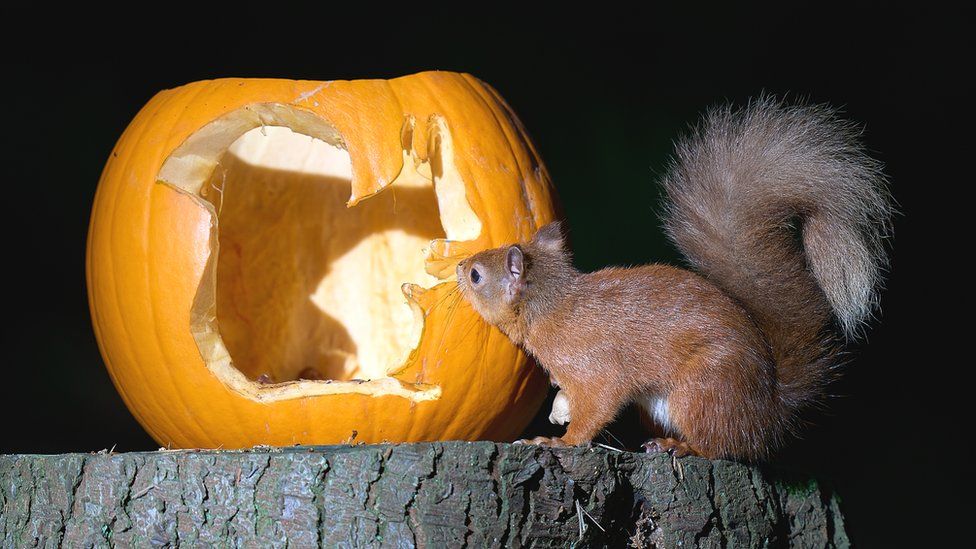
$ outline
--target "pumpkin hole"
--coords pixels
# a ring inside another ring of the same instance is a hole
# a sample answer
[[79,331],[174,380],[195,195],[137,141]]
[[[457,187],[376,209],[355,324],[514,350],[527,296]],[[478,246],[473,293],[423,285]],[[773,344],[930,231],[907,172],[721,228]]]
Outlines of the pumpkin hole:
[[209,369],[231,390],[259,402],[352,392],[375,396],[392,395],[420,401],[440,398],[441,388],[418,381],[408,382],[392,377],[404,367],[423,336],[425,315],[417,297],[442,281],[429,272],[427,252],[431,241],[449,242],[479,234],[482,226],[465,199],[464,183],[453,168],[451,141],[442,120],[434,119],[439,147],[428,155],[430,164],[418,160],[408,139],[404,143],[404,168],[395,181],[373,194],[351,200],[352,166],[341,135],[326,121],[307,111],[276,103],[254,103],[224,115],[196,131],[164,161],[156,180],[191,196],[212,215],[210,253],[191,312],[190,330]]
[[413,312],[400,288],[405,281],[429,287],[438,281],[425,272],[424,249],[432,239],[444,237],[434,187],[428,179],[395,184],[353,207],[346,207],[352,178],[349,154],[341,148],[283,127],[259,127],[246,132],[225,151],[201,192],[217,210],[219,251],[216,268],[216,324],[235,367],[251,380],[270,383],[298,380],[369,380],[382,378],[403,364],[420,339]]

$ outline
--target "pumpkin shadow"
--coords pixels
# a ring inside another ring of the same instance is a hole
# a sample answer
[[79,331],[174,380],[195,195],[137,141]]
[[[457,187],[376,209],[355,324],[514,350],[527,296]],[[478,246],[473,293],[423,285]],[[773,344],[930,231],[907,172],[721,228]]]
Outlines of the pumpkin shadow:
[[[220,193],[208,193],[214,200],[219,218],[216,305],[219,331],[237,369],[253,380],[279,382],[302,378],[345,380],[363,377],[357,359],[357,347],[346,326],[311,300],[324,278],[330,274],[337,260],[368,238],[393,229],[426,240],[444,237],[433,187],[393,186],[353,207],[344,206],[350,195],[350,179],[271,168],[251,164],[227,151],[208,183]],[[357,295],[331,293],[333,299],[356,299]],[[374,315],[367,302],[359,302],[366,315]],[[372,261],[363,268],[384,268]],[[421,254],[421,250],[408,249],[405,254]]]

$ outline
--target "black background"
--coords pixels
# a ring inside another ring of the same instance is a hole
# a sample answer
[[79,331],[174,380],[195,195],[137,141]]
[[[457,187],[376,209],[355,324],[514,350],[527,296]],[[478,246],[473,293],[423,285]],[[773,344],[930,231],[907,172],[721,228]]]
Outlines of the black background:
[[[776,461],[779,466],[807,470],[831,480],[840,491],[855,541],[867,547],[951,539],[965,528],[953,514],[963,510],[973,457],[968,390],[971,273],[968,269],[971,185],[969,119],[973,90],[962,83],[972,73],[973,52],[962,15],[947,8],[817,4],[742,11],[736,6],[702,6],[682,12],[591,5],[581,12],[485,6],[470,14],[427,6],[374,7],[369,15],[240,3],[233,9],[203,13],[197,8],[167,6],[163,13],[131,17],[103,8],[82,13],[5,12],[4,23],[27,38],[3,38],[3,200],[4,303],[1,452],[89,451],[115,446],[118,452],[157,448],[122,405],[102,365],[90,325],[84,277],[84,251],[89,211],[102,164],[130,119],[155,92],[196,80],[226,76],[332,79],[388,78],[428,69],[467,71],[493,85],[517,112],[540,149],[561,196],[580,269],[591,270],[607,265],[681,261],[659,231],[657,175],[664,169],[674,139],[708,107],[728,100],[739,104],[764,91],[839,105],[847,117],[864,124],[867,147],[884,163],[902,214],[896,219],[891,268],[879,318],[865,341],[854,346],[854,358],[826,414]],[[610,429],[627,439],[634,418],[625,418]]]

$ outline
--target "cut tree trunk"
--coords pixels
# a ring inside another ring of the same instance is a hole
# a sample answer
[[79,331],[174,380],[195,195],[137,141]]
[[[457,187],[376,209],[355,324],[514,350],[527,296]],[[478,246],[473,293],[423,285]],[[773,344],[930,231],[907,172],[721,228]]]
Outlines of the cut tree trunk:
[[166,451],[118,454],[0,455],[0,546],[133,547],[245,546],[250,547],[461,547],[565,547],[569,546],[728,547],[784,546],[829,547],[849,545],[836,497],[816,482],[731,462],[620,452],[598,448],[555,449],[484,442],[447,442],[392,445],[268,448],[245,451]]

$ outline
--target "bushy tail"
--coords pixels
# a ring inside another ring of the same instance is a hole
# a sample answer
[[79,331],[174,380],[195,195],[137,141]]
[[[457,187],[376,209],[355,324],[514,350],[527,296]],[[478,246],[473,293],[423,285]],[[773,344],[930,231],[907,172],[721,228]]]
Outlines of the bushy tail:
[[824,106],[789,106],[766,96],[739,110],[727,107],[711,111],[692,135],[678,144],[675,161],[663,182],[668,198],[665,227],[670,237],[697,270],[746,306],[766,335],[776,360],[783,402],[795,410],[820,396],[836,356],[839,342],[832,318],[846,337],[855,337],[876,306],[879,286],[887,260],[883,240],[889,235],[892,205],[880,164],[867,155],[860,144],[858,127],[838,119],[834,111]]

